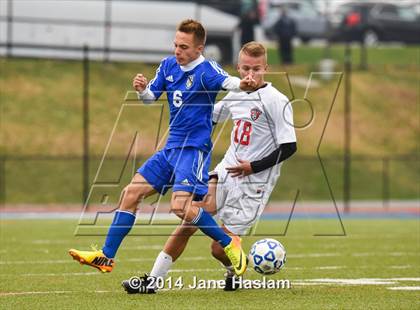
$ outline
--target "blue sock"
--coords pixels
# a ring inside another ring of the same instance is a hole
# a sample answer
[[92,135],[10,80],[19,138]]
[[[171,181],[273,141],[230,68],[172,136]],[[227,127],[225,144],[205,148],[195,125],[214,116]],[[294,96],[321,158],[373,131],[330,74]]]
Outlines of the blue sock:
[[119,247],[122,241],[131,229],[135,221],[135,215],[130,212],[126,211],[119,211],[119,210],[115,212],[113,221],[109,229],[106,239],[104,247],[102,249],[106,257],[110,258],[114,258]]
[[222,228],[218,226],[218,225],[215,221],[210,214],[201,208],[199,208],[199,212],[195,219],[191,223],[198,227],[203,233],[210,237],[214,240],[220,243],[223,248],[227,246],[232,240],[230,236],[225,233]]

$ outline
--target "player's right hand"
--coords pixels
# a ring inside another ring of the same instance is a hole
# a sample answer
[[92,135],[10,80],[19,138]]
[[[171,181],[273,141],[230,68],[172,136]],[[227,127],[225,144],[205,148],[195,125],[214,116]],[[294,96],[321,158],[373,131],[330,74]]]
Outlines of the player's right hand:
[[248,75],[240,81],[240,89],[243,91],[251,91],[255,90],[255,89],[257,85],[256,81],[255,81],[251,75]]
[[147,79],[141,74],[137,74],[133,79],[133,87],[136,91],[140,92],[144,91],[148,83]]

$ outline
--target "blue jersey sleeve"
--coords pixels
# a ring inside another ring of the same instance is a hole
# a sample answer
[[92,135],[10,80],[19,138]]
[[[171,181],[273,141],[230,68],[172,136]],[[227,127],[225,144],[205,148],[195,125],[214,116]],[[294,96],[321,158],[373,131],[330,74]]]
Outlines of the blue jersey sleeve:
[[156,73],[154,77],[149,83],[147,87],[149,89],[154,93],[155,99],[158,99],[161,95],[166,89],[166,84],[164,70],[165,72],[165,62],[166,58],[161,61],[161,62],[159,66],[156,71]]
[[223,70],[219,64],[214,61],[210,60],[209,62],[208,60],[208,66],[207,66],[204,78],[204,86],[209,90],[214,91],[218,91],[222,89],[222,85],[225,80],[229,75],[228,73]]

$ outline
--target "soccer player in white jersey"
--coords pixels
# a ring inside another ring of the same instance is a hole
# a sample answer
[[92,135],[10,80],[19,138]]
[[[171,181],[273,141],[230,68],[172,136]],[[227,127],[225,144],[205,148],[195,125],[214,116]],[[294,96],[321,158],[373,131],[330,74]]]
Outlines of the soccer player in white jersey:
[[141,74],[137,74],[133,80],[133,87],[138,93],[139,99],[148,104],[156,100],[166,91],[170,113],[169,136],[165,146],[151,157],[138,169],[131,182],[122,192],[118,208],[109,229],[104,245],[101,250],[84,251],[70,249],[69,254],[79,262],[96,268],[103,272],[111,272],[114,266],[114,258],[121,243],[134,224],[139,203],[145,198],[154,194],[164,194],[172,186],[171,211],[186,222],[192,224],[221,245],[232,263],[236,274],[241,275],[246,269],[247,262],[240,243],[240,238],[228,235],[204,208],[198,205],[192,205],[192,201],[204,197],[208,191],[208,171],[212,146],[211,138],[212,124],[212,114],[217,93],[223,89],[233,91],[252,90],[256,83],[249,75],[241,79],[228,75],[217,63],[205,59],[202,55],[206,37],[205,29],[198,21],[186,20],[179,24],[174,38],[174,55],[162,60],[154,78],[150,82]]
[[[243,46],[239,54],[237,69],[241,77],[251,76],[256,82],[256,86],[252,91],[236,93],[230,91],[224,99],[216,104],[213,114],[213,122],[225,121],[229,117],[235,122],[231,134],[231,144],[223,159],[216,167],[210,181],[209,192],[205,200],[196,204],[203,206],[210,212],[214,214],[217,209],[217,217],[222,221],[224,230],[232,236],[245,235],[248,230],[258,219],[261,215],[280,174],[281,163],[296,152],[296,138],[293,123],[293,114],[292,107],[287,97],[274,88],[271,83],[264,81],[264,75],[267,69],[267,55],[264,46],[256,42],[249,42]],[[167,241],[163,250],[156,259],[150,275],[145,275],[138,281],[125,280],[122,284],[127,293],[154,293],[156,289],[151,283],[155,282],[156,278],[165,278],[172,264],[182,253],[190,237],[198,229],[194,226],[185,224],[177,228]],[[221,247],[217,242],[213,242],[211,246],[212,255],[227,268],[225,290],[235,290],[232,279],[234,272],[232,265]]]

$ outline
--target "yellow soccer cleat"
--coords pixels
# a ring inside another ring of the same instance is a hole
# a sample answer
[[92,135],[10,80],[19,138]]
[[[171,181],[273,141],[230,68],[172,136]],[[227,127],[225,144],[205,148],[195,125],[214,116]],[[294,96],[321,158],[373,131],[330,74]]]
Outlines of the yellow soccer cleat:
[[74,249],[70,249],[69,252],[70,255],[81,264],[84,264],[96,268],[104,273],[111,272],[115,264],[113,259],[107,258],[104,254],[102,250],[98,250],[92,246],[92,251],[81,251]]
[[237,236],[231,236],[232,240],[229,245],[227,245],[224,249],[225,253],[231,262],[234,269],[234,271],[237,276],[241,276],[246,270],[248,262],[248,259],[246,255],[243,251],[241,247],[241,240],[242,239]]

